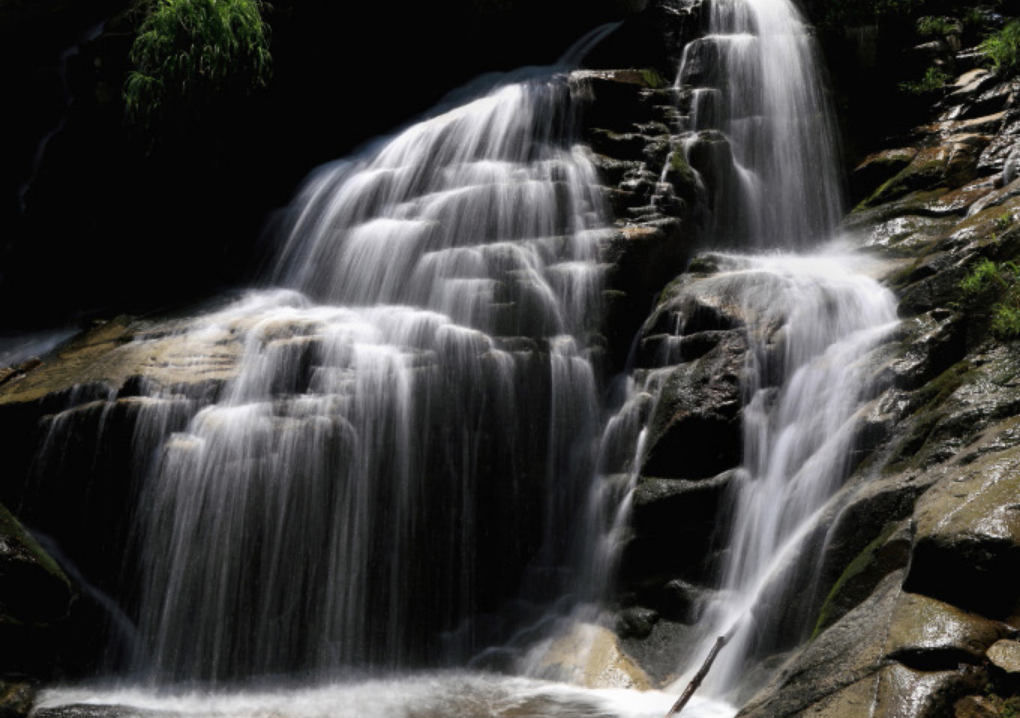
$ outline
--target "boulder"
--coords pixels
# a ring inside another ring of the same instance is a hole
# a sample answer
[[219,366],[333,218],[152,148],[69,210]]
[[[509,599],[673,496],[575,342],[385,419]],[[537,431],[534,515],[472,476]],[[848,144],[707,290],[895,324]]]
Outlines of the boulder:
[[919,499],[915,512],[915,537],[911,565],[905,588],[987,616],[998,618],[1013,615],[1020,606],[1020,583],[1002,579],[1020,572],[1020,512],[1016,508],[1016,497],[1020,495],[1020,447],[1012,447],[1003,451],[987,454],[970,463],[953,467]]
[[0,718],[25,718],[31,711],[35,699],[36,691],[35,686],[31,683],[17,680],[11,681],[0,679]]
[[543,647],[537,667],[540,675],[553,680],[564,681],[590,688],[626,688],[648,690],[652,683],[642,669],[620,649],[615,635],[606,628],[591,624],[576,624]]
[[620,611],[617,616],[616,633],[620,638],[646,638],[650,634],[660,617],[657,611],[649,608],[639,607],[633,607]]
[[1020,642],[1013,640],[1009,640],[1003,639],[996,642],[987,650],[986,655],[990,663],[1002,671],[1012,676],[1016,676],[1020,675]]
[[739,418],[741,405],[741,376],[744,368],[746,345],[741,335],[735,332],[728,339],[697,359],[680,365],[670,373],[663,385],[650,422],[646,458],[641,470],[646,476],[689,479],[706,479],[739,465],[742,436]]
[[[626,545],[621,566],[625,578],[672,576],[679,574],[701,576],[708,567],[704,564],[716,530],[716,518],[722,509],[726,492],[736,472],[728,471],[713,478],[694,481],[653,478],[642,479],[634,492],[632,514],[633,535]],[[693,609],[691,602],[679,598],[675,608]],[[680,618],[688,618],[686,610],[683,615],[675,614]],[[666,596],[660,596],[660,600],[667,602]]]

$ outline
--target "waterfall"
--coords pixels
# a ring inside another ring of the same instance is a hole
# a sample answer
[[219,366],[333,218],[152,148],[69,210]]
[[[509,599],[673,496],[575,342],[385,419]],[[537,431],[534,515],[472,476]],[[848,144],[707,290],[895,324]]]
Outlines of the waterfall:
[[[577,142],[565,68],[583,53],[583,43],[561,65],[483,79],[404,131],[314,172],[286,212],[284,236],[263,285],[180,323],[177,342],[206,348],[198,370],[212,374],[232,360],[207,348],[243,344],[237,372],[221,384],[151,387],[142,382],[88,404],[105,419],[125,397],[133,414],[131,450],[141,478],[126,573],[144,651],[132,675],[160,685],[225,685],[260,677],[349,678],[349,690],[322,700],[364,703],[363,691],[384,697],[364,714],[465,715],[501,714],[520,708],[516,695],[483,679],[458,677],[439,693],[454,702],[436,706],[426,678],[393,683],[366,672],[466,666],[488,646],[520,648],[548,638],[550,623],[597,621],[628,530],[631,491],[641,479],[649,427],[669,366],[604,381],[599,231],[609,225],[595,169]],[[846,255],[723,255],[708,282],[726,283],[746,323],[747,358],[743,373],[743,461],[730,482],[715,596],[703,615],[701,650],[735,625],[738,631],[708,681],[714,696],[726,701],[743,681],[747,664],[777,647],[767,628],[813,568],[809,537],[820,513],[849,472],[855,415],[870,392],[867,358],[895,320],[893,297]],[[713,0],[707,35],[686,47],[676,83],[688,113],[677,142],[710,193],[703,239],[757,250],[797,249],[826,240],[841,216],[835,137],[807,28],[788,0]],[[80,418],[74,408],[48,416],[47,461]],[[605,698],[572,713],[574,694],[535,704],[534,715],[598,715]],[[730,715],[728,704],[702,704],[703,715]],[[280,697],[250,697],[258,706],[279,706]],[[523,694],[551,691],[521,678]]]
[[312,175],[286,213],[287,232],[263,286],[176,325],[182,356],[194,356],[195,372],[232,364],[208,347],[243,345],[236,372],[225,384],[158,387],[139,382],[90,404],[87,390],[70,397],[71,409],[51,415],[39,470],[60,472],[61,445],[93,408],[103,428],[125,407],[131,412],[138,491],[131,551],[125,566],[145,656],[132,667],[134,676],[162,683],[221,683],[282,674],[330,677],[379,668],[458,665],[542,615],[571,592],[590,597],[593,579],[577,559],[580,541],[571,531],[584,512],[601,419],[600,339],[602,272],[594,229],[607,225],[594,168],[575,143],[573,109],[564,71],[613,27],[584,38],[557,66],[482,78],[418,123]]
[[734,258],[730,276],[762,277],[757,287],[749,281],[741,299],[746,312],[767,320],[748,328],[749,350],[743,385],[743,462],[728,490],[729,523],[725,531],[726,558],[722,561],[719,597],[711,603],[702,619],[712,640],[735,629],[729,644],[716,662],[706,686],[719,696],[738,688],[748,672],[750,662],[803,637],[814,617],[795,607],[810,605],[816,560],[810,534],[818,529],[819,513],[848,475],[855,431],[855,415],[872,390],[868,353],[883,341],[897,321],[893,294],[859,269],[861,258],[835,255],[778,255]]
[[[734,299],[749,322],[746,328],[748,351],[742,386],[743,460],[727,489],[724,521],[716,531],[723,558],[717,564],[717,592],[701,616],[703,642],[691,661],[695,669],[719,636],[733,635],[709,675],[705,688],[714,696],[732,698],[756,660],[803,637],[809,616],[790,607],[809,597],[816,559],[810,538],[821,511],[849,473],[856,412],[872,391],[867,355],[887,336],[896,319],[894,295],[861,270],[861,258],[833,253],[810,255],[777,254],[722,257],[719,282],[735,283]],[[830,237],[841,213],[836,137],[812,40],[803,20],[790,0],[714,0],[710,2],[707,34],[684,49],[677,82],[690,104],[684,146],[693,165],[699,163],[693,149],[707,139],[718,143],[720,131],[731,152],[707,169],[726,194],[709,198],[713,217],[706,235],[761,250],[819,245]]]
[[[707,34],[685,46],[676,83],[687,93],[688,117],[685,129],[691,134],[684,143],[691,164],[714,177],[715,191],[711,201],[714,216],[708,231],[715,241],[735,232],[737,243],[762,248],[811,246],[833,229],[842,217],[841,192],[837,159],[837,135],[824,90],[822,70],[808,27],[790,0],[711,0],[708,4]],[[728,140],[729,150],[708,152],[706,157],[691,156],[706,139],[713,144],[712,131],[720,131]]]

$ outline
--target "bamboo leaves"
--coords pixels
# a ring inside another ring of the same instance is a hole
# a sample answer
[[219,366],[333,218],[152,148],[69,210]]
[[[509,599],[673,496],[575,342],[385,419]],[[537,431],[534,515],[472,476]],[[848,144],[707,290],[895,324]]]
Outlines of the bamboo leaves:
[[219,96],[226,94],[245,94],[267,85],[272,72],[272,60],[269,50],[269,30],[262,17],[262,4],[257,0],[159,0],[145,19],[131,51],[131,59],[136,69],[130,73],[123,90],[129,121],[149,129],[177,111],[199,115]]

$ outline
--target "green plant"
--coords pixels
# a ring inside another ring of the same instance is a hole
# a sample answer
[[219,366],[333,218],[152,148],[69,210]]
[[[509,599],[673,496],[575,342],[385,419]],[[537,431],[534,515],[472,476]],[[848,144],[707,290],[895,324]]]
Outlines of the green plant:
[[1020,266],[1011,261],[998,263],[982,258],[960,282],[959,286],[965,295],[976,296],[992,290],[1001,298],[991,308],[992,317],[991,330],[994,336],[1002,340],[1007,340],[1020,338]]
[[937,16],[923,16],[917,20],[916,24],[918,35],[922,37],[944,37],[953,34],[957,29],[956,25],[948,18]]
[[995,219],[994,224],[995,229],[999,232],[1004,232],[1008,230],[1012,223],[1012,216],[1009,210],[1004,210],[1002,214],[999,217]]
[[979,48],[984,54],[989,64],[1000,74],[1007,77],[1015,75],[1020,69],[1020,20],[1013,20],[1000,30],[989,35],[980,43]]
[[939,68],[933,66],[928,68],[923,78],[917,81],[906,81],[899,84],[900,89],[905,92],[916,95],[929,95],[943,90],[947,82],[951,79],[948,74]]
[[140,125],[150,126],[166,116],[182,110],[200,115],[219,95],[244,94],[267,84],[271,74],[268,28],[262,17],[262,3],[258,0],[159,0],[150,10],[131,49],[130,57],[135,67],[126,81],[123,94],[129,118]]

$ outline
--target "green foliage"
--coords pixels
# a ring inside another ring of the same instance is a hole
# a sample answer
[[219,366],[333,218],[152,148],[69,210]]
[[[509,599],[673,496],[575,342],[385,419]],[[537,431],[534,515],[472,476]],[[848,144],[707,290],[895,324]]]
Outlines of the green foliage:
[[129,118],[137,124],[148,127],[169,116],[182,112],[200,115],[217,96],[248,93],[267,84],[271,74],[268,28],[261,17],[262,5],[259,0],[158,0],[145,19],[129,55],[136,68],[129,76],[124,86],[124,97]]
[[923,16],[917,20],[916,24],[918,35],[925,38],[932,37],[944,37],[953,34],[957,28],[955,24],[947,18],[938,16]]
[[997,72],[1005,77],[1011,77],[1020,71],[1020,20],[1013,20],[1000,30],[986,37],[981,43],[979,48],[984,54],[988,62]]
[[1001,339],[1015,339],[1020,337],[1020,308],[1014,304],[1009,304],[1001,302],[993,307],[993,317],[991,326],[993,334]]
[[1005,210],[994,222],[995,229],[999,232],[1004,232],[1008,230],[1012,223],[1012,216],[1009,210]]
[[1014,262],[1005,262],[997,263],[987,259],[981,259],[958,285],[965,295],[976,297],[993,291],[1000,299],[991,306],[992,319],[991,328],[992,334],[1001,340],[1010,340],[1020,338],[1020,267]]
[[951,79],[949,75],[939,68],[933,66],[928,68],[923,78],[917,81],[908,81],[902,82],[899,86],[901,90],[910,94],[919,95],[929,95],[942,91],[945,87],[946,83]]

